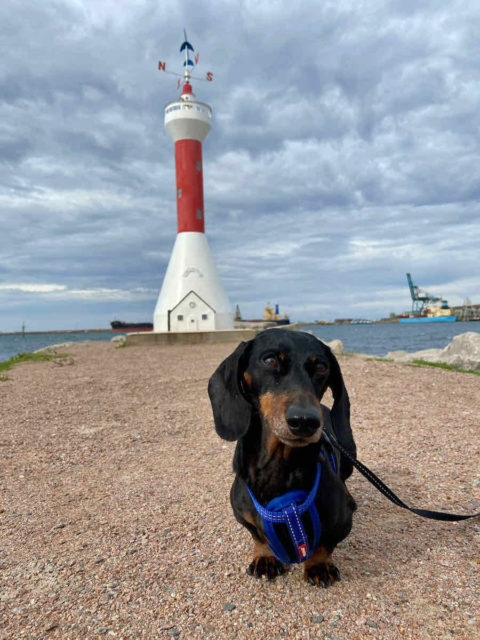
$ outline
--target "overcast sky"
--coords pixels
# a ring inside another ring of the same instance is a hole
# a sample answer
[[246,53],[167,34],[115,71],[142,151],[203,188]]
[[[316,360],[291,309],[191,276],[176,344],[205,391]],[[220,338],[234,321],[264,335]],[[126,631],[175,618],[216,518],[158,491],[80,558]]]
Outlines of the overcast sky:
[[266,302],[277,303],[292,319],[377,318],[411,307],[406,272],[424,289],[460,305],[467,297],[480,304],[480,151],[480,48],[479,44],[480,2],[430,0],[345,0],[286,3],[281,1],[75,0],[1,0],[0,5],[1,54],[0,69],[0,331],[18,330],[24,321],[28,330],[107,327],[112,319],[150,322],[176,234],[174,147],[163,126],[163,106],[178,96],[176,79],[157,70],[161,59],[169,69],[181,72],[183,27],[200,57],[196,74],[214,73],[214,82],[193,82],[197,99],[210,103],[214,112],[212,129],[203,145],[206,230],[214,258],[233,308],[238,303],[244,317],[260,317]]

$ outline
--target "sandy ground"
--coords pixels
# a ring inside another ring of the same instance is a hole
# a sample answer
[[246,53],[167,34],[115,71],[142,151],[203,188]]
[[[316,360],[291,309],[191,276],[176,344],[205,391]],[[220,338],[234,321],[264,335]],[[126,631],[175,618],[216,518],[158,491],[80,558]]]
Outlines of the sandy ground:
[[[215,434],[206,388],[209,375],[235,345],[114,348],[109,342],[69,346],[72,358],[64,362],[28,363],[16,366],[0,384],[0,638],[11,639],[262,638],[330,638],[479,638],[479,521],[454,524],[426,521],[392,505],[355,471],[348,485],[359,505],[351,535],[334,553],[343,580],[326,590],[307,585],[298,566],[273,582],[246,576],[252,546],[248,533],[234,521],[228,500],[233,444],[222,441]],[[478,511],[480,500],[479,437],[480,376],[343,356],[340,361],[352,403],[352,421],[361,460],[374,469],[406,501],[417,506],[463,512]]]

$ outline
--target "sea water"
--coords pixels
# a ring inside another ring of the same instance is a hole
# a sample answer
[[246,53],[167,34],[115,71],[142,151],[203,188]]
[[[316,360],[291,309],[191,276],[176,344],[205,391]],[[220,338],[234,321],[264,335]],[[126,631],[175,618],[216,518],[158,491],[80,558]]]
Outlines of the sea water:
[[[448,345],[454,336],[469,331],[480,333],[480,321],[467,322],[402,324],[398,323],[345,325],[309,325],[301,328],[305,331],[309,331],[326,342],[340,338],[347,352],[359,352],[383,357],[390,351],[403,350],[411,352],[431,348],[442,348]],[[53,344],[91,340],[110,341],[113,336],[121,334],[106,331],[101,332],[52,333],[44,334],[6,335],[0,334],[0,361],[6,360],[19,353],[31,352]]]
[[443,348],[449,344],[454,336],[471,331],[480,333],[480,321],[470,321],[472,322],[422,323],[390,323],[368,324],[334,325],[318,325],[303,327],[303,330],[311,331],[318,337],[327,342],[340,338],[347,352],[359,352],[383,357],[390,351],[402,350],[410,352],[433,348]]
[[111,340],[114,335],[120,335],[116,332],[107,331],[81,332],[63,333],[30,333],[10,335],[12,334],[0,335],[0,362],[8,359],[20,353],[29,353],[51,345],[72,342],[79,342],[89,340],[107,341]]

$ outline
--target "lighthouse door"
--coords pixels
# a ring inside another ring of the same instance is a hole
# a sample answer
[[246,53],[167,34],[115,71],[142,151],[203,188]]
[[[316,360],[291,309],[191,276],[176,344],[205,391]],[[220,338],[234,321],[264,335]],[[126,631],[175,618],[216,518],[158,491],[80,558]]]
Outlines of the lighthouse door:
[[192,314],[190,314],[187,318],[187,328],[186,326],[187,331],[198,331],[198,319],[196,315]]

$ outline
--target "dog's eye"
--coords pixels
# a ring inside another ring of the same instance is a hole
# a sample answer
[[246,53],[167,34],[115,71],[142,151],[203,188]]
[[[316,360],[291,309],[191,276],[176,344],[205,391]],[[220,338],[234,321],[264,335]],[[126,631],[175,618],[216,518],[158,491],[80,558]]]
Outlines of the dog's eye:
[[264,364],[268,367],[273,369],[274,368],[278,367],[278,361],[277,357],[272,355],[267,355],[269,356],[265,356],[262,360]]
[[318,361],[317,360],[314,364],[314,369],[315,373],[320,373],[318,374],[325,373],[327,370],[327,366],[325,363]]

